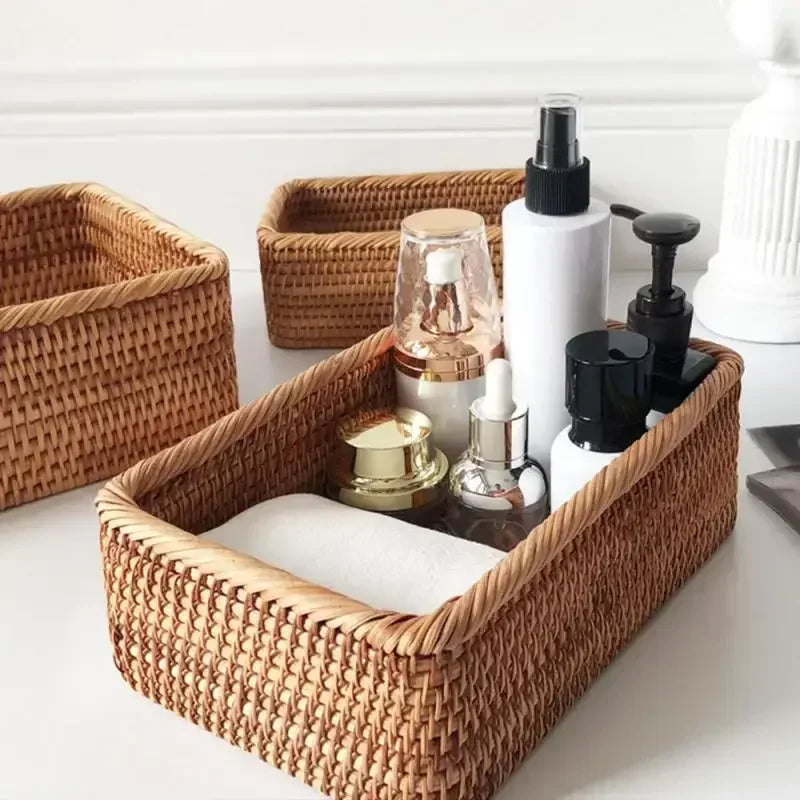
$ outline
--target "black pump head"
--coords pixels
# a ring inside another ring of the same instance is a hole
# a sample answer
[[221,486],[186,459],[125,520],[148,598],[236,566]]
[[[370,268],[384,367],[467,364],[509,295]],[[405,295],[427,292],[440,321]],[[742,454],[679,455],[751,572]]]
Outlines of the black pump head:
[[628,328],[647,336],[656,346],[656,361],[664,361],[682,359],[688,345],[693,312],[691,304],[687,302],[685,292],[679,287],[673,285],[672,280],[677,247],[694,239],[700,231],[700,221],[689,215],[674,213],[645,213],[629,206],[611,205],[612,214],[633,220],[633,232],[639,239],[651,245],[652,257],[652,283],[639,289],[635,300],[630,303],[628,311]]
[[686,303],[685,294],[679,287],[673,287],[672,279],[677,247],[694,239],[700,231],[700,222],[692,216],[675,213],[646,213],[636,217],[633,221],[633,232],[641,240],[651,245],[652,253],[652,280],[650,291],[637,298],[637,306],[642,313],[659,314],[679,314]]

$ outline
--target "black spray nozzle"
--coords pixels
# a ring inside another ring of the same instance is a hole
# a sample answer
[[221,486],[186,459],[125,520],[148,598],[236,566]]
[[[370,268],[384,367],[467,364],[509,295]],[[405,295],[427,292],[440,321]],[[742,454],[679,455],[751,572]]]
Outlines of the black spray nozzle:
[[548,169],[567,169],[578,165],[581,159],[578,132],[577,107],[573,104],[553,105],[543,105],[540,110],[540,131],[536,149],[536,165]]
[[675,213],[645,213],[631,206],[612,204],[611,209],[613,214],[631,220],[634,234],[641,240],[651,245],[652,259],[652,283],[640,288],[628,311],[628,327],[647,336],[656,344],[656,358],[677,357],[685,352],[689,336],[693,311],[682,288],[673,285],[673,270],[678,246],[687,243],[696,237],[700,229],[700,221],[690,215]]
[[580,98],[572,94],[546,95],[541,101],[539,115],[539,134],[535,154],[526,163],[525,202],[527,210],[535,213],[553,216],[583,213],[590,206],[590,160],[582,156],[580,146]]

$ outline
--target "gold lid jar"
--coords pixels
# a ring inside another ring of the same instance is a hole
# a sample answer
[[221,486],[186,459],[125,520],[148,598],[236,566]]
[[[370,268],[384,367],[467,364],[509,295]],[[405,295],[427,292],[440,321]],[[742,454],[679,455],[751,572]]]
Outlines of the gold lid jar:
[[338,427],[336,448],[328,466],[328,492],[331,497],[347,505],[400,517],[418,524],[434,524],[441,516],[445,494],[445,480],[448,469],[447,457],[431,444],[432,423],[426,415],[412,409],[400,407],[392,410],[385,409],[364,411],[345,420]]

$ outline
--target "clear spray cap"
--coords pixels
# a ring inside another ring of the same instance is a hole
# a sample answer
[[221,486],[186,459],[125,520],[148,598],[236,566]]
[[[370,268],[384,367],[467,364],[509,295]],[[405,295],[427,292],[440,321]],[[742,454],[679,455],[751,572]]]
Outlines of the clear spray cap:
[[575,94],[562,93],[545,95],[539,101],[539,135],[534,162],[536,166],[545,169],[568,169],[576,167],[581,161],[580,145],[581,127],[581,98]]

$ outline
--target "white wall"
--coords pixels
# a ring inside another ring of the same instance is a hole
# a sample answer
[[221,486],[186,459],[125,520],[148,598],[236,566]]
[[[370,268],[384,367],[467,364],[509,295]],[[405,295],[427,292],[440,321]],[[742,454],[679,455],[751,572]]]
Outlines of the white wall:
[[116,3],[100,0],[2,0],[4,23],[0,32],[0,46],[8,58],[19,63],[109,62],[203,64],[244,60],[304,63],[401,62],[438,60],[602,60],[674,58],[711,61],[735,54],[714,0],[608,0],[574,0],[556,3],[551,0],[406,0],[399,4],[370,0],[178,0],[138,0],[134,3]]
[[[586,97],[584,149],[592,158],[597,194],[650,208],[672,208],[696,213],[706,223],[700,240],[687,251],[683,266],[700,267],[715,248],[727,126],[760,83],[755,66],[738,55],[715,0],[577,0],[556,4],[542,0],[406,0],[401,5],[365,0],[270,2],[251,0],[140,0],[135,3],[110,3],[106,0],[3,0],[0,17],[0,190],[57,181],[91,179],[106,183],[228,250],[234,268],[256,268],[254,228],[269,191],[277,182],[296,176],[521,165],[533,144],[531,108],[539,92],[576,89]],[[641,266],[647,255],[628,235],[616,236],[615,266]]]

